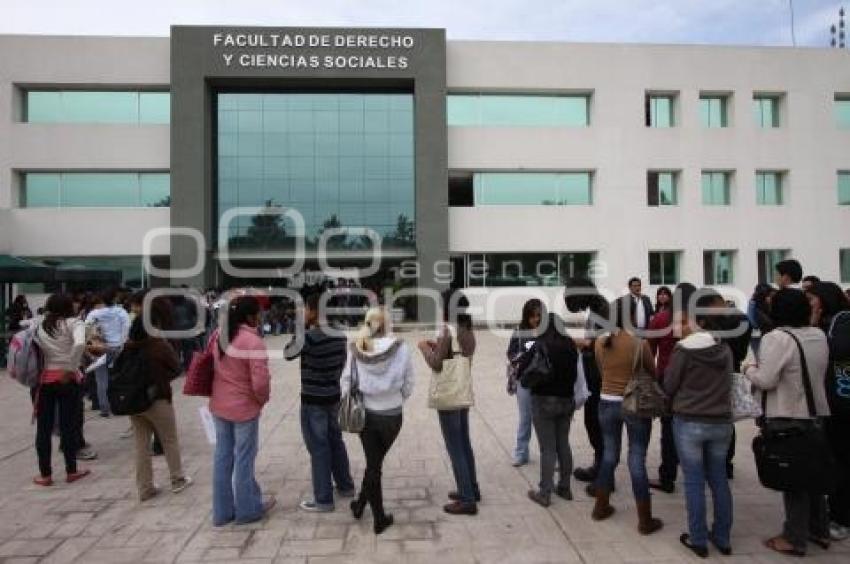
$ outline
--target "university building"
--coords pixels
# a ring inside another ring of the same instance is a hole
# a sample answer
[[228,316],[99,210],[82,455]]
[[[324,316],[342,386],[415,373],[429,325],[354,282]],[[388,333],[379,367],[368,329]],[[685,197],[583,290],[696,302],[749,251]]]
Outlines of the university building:
[[[361,282],[439,290],[449,284],[463,287],[492,320],[516,319],[523,300],[534,294],[555,302],[566,278],[587,274],[608,291],[620,293],[631,275],[641,276],[647,289],[689,281],[745,297],[757,282],[771,280],[774,263],[788,256],[800,259],[807,273],[850,285],[850,55],[847,51],[807,48],[449,41],[440,29],[243,28],[177,26],[164,38],[32,36],[0,36],[0,253],[48,263],[120,268],[129,285],[186,284],[199,287],[282,286],[284,277],[329,268],[365,268]],[[425,300],[416,313],[423,320],[434,314]],[[46,289],[30,283],[17,289],[36,295]],[[153,273],[142,266],[144,254],[150,254]]]

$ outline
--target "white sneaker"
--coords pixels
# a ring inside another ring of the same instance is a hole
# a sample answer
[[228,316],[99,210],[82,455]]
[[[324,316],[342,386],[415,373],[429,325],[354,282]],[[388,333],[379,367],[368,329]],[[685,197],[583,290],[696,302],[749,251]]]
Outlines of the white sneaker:
[[850,535],[850,528],[846,527],[834,522],[831,522],[829,528],[830,538],[835,541],[841,541],[847,539]]

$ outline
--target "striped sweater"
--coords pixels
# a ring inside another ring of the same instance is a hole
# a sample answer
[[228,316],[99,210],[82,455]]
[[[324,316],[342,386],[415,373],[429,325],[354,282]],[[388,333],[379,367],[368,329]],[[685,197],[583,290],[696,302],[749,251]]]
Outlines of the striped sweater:
[[319,328],[315,327],[308,330],[304,336],[304,343],[300,350],[296,350],[294,339],[286,348],[284,353],[287,360],[293,360],[300,357],[301,381],[302,386],[301,393],[301,403],[323,405],[330,405],[340,401],[340,378],[347,359],[347,339],[343,336],[329,336]]

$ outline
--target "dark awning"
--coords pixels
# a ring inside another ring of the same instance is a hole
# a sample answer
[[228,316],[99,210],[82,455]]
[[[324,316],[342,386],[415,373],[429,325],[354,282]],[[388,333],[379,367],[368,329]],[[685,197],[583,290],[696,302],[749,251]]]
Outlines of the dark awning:
[[57,282],[110,282],[116,284],[120,284],[122,279],[122,271],[117,269],[113,269],[89,267],[82,265],[62,265],[55,266],[53,280]]
[[8,255],[0,255],[0,284],[5,283],[28,283],[49,282],[54,279],[54,269],[45,265],[14,256]]

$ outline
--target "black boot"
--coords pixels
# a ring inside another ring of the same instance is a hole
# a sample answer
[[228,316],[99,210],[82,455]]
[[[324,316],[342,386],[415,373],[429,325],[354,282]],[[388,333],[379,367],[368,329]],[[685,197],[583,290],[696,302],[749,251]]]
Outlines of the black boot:
[[358,498],[351,501],[350,506],[351,512],[355,519],[360,519],[364,513],[365,507],[367,503],[365,496],[362,490]]

